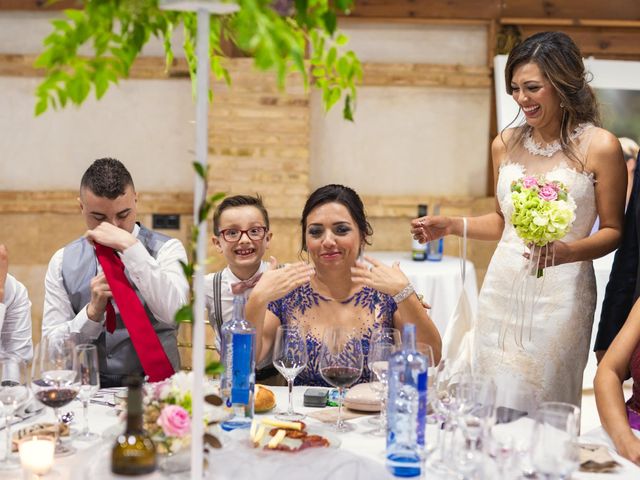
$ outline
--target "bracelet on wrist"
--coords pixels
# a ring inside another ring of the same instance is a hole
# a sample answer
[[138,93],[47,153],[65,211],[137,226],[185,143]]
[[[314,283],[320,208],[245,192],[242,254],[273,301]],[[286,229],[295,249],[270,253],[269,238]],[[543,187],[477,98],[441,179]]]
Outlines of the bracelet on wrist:
[[411,283],[410,283],[392,297],[395,303],[398,304],[407,299],[410,295],[415,293],[415,290]]

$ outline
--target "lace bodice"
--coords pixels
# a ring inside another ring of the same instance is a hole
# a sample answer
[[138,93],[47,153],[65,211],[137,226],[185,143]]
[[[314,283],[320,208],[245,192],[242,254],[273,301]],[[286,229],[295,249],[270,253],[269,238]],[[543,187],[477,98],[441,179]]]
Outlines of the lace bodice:
[[278,317],[282,325],[295,325],[306,333],[308,360],[307,366],[295,379],[295,385],[308,385],[329,386],[321,376],[318,361],[325,326],[332,325],[342,320],[336,317],[348,318],[348,326],[355,326],[360,333],[364,357],[363,373],[357,383],[369,381],[370,373],[367,364],[370,337],[375,329],[393,326],[393,315],[398,307],[391,297],[366,286],[347,299],[339,302],[321,295],[307,283],[278,300],[269,304],[269,310]]

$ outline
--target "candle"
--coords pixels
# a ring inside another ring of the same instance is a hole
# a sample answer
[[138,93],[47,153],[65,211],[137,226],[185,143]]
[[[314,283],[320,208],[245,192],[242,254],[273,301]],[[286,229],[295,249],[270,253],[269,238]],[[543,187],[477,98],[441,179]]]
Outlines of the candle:
[[19,454],[22,467],[36,475],[42,475],[47,473],[52,466],[54,457],[55,443],[53,439],[48,437],[41,437],[39,438],[34,436],[21,442],[19,446]]

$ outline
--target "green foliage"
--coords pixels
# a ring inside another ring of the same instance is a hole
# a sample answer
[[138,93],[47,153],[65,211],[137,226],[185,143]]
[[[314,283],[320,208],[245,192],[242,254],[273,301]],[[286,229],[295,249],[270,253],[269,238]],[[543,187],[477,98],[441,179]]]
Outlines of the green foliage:
[[[161,39],[164,47],[167,69],[174,60],[172,37],[176,27],[184,30],[183,48],[194,88],[197,63],[195,52],[197,21],[195,13],[159,10],[158,0],[83,0],[81,9],[64,10],[65,18],[52,20],[53,32],[44,39],[44,50],[34,65],[45,70],[45,77],[37,89],[36,116],[50,108],[63,108],[69,103],[80,105],[85,101],[93,88],[97,99],[102,98],[110,86],[129,76],[132,64],[152,36]],[[348,38],[337,32],[337,13],[349,11],[355,0],[227,0],[239,4],[237,13],[224,17],[212,16],[210,26],[211,70],[216,77],[231,82],[220,43],[225,38],[252,57],[258,69],[275,71],[280,88],[284,88],[287,75],[292,72],[301,72],[306,87],[310,83],[321,89],[324,105],[328,109],[344,97],[343,115],[352,120],[357,81],[361,81],[361,64],[353,52],[343,50]],[[310,46],[311,77],[305,58]],[[279,4],[284,4],[287,11],[283,12]]]

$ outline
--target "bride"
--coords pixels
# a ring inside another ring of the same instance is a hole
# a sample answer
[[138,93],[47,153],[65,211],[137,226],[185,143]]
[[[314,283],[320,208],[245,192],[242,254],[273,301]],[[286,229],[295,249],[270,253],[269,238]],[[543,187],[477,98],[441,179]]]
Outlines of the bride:
[[[487,271],[480,295],[474,347],[474,371],[496,378],[525,381],[531,385],[536,396],[535,401],[561,401],[580,405],[583,373],[587,360],[596,300],[596,284],[591,260],[607,254],[616,248],[621,238],[627,177],[620,144],[614,135],[599,127],[599,117],[596,99],[588,83],[579,49],[567,35],[559,32],[543,32],[531,36],[512,50],[508,58],[505,71],[507,89],[524,115],[525,123],[518,127],[505,129],[492,143],[496,199],[496,212],[468,219],[468,237],[482,240],[500,240]],[[560,241],[553,242],[531,261],[538,260],[539,268],[546,268],[541,278],[528,274],[529,248],[517,235],[510,220],[513,210],[510,194],[511,183],[527,175],[560,181],[566,185],[577,206],[575,221],[570,232]],[[462,236],[463,218],[428,216],[412,220],[411,229],[413,236],[424,243],[450,234]],[[600,218],[599,230],[589,237],[596,215]]]

